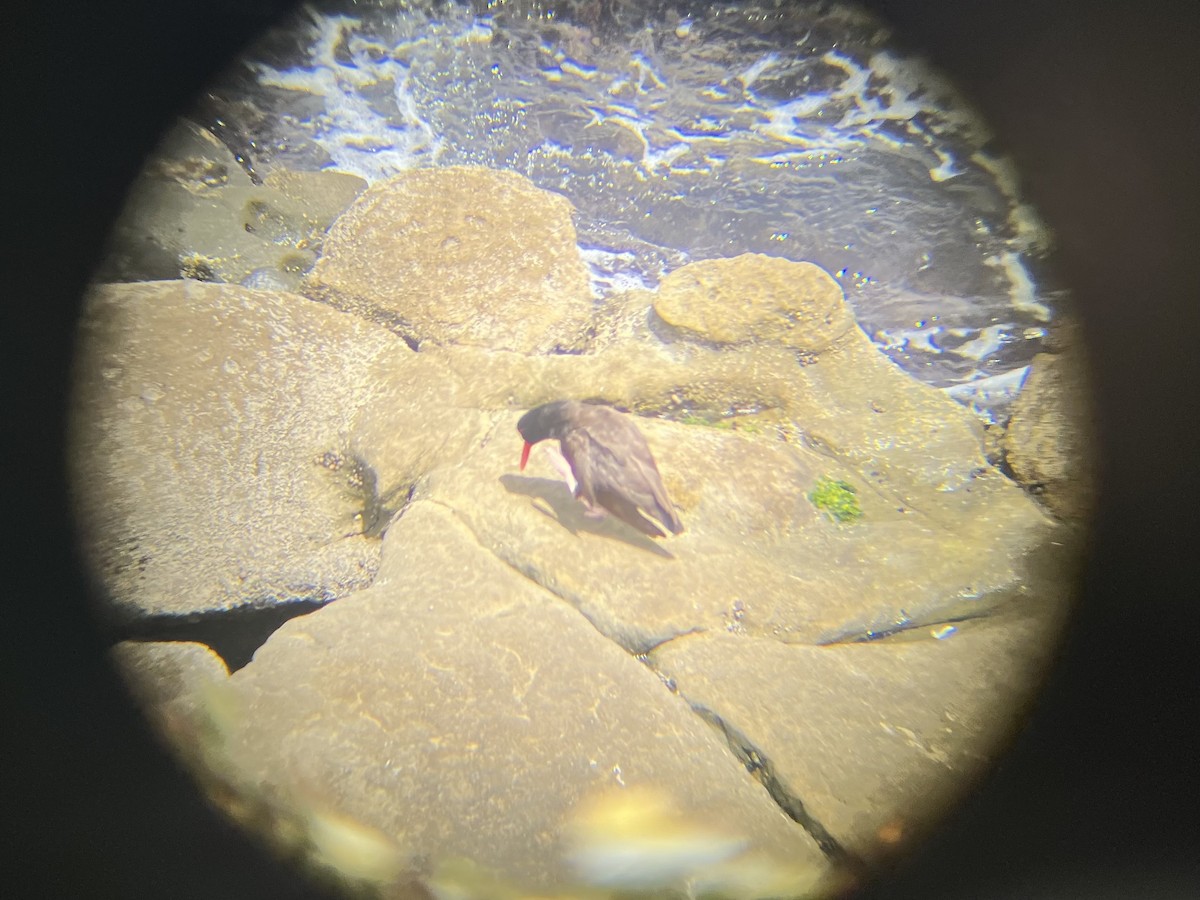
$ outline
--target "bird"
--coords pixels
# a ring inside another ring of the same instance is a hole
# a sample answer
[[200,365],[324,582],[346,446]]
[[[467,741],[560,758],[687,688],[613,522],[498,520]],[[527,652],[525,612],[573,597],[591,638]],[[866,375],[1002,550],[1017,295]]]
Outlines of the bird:
[[524,471],[532,447],[544,439],[556,439],[575,480],[574,496],[584,504],[590,516],[602,516],[605,510],[651,538],[665,537],[665,533],[641,512],[647,513],[675,535],[682,533],[684,528],[662,482],[655,460],[645,439],[630,417],[608,406],[571,400],[556,400],[531,409],[518,420],[517,428],[525,442],[519,468]]

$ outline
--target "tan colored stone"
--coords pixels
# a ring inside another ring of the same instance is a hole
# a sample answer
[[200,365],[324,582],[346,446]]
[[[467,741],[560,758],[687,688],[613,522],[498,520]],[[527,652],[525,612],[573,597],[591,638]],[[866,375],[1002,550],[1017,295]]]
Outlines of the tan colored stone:
[[410,170],[372,186],[330,229],[322,257],[306,280],[305,293],[386,324],[412,339],[528,352],[581,347],[590,321],[592,300],[586,269],[578,251],[569,200],[540,189],[516,173],[469,167]]
[[228,736],[228,753],[241,773],[283,798],[300,788],[340,814],[380,830],[426,867],[462,856],[514,883],[544,889],[576,878],[566,859],[565,829],[582,802],[600,792],[653,788],[674,799],[690,817],[704,817],[725,833],[778,860],[824,867],[822,855],[805,832],[783,814],[727,747],[722,737],[689,710],[650,670],[597,633],[580,615],[482,548],[455,512],[437,504],[418,501],[388,531],[380,574],[373,588],[286,623],[230,682],[246,712]]
[[1073,345],[1056,354],[1038,354],[1032,362],[1028,376],[1012,408],[1012,413],[1003,441],[1006,461],[1019,481],[1034,491],[1053,512],[1064,519],[1078,521],[1088,518],[1095,505],[1094,442],[1087,378],[1080,352]]
[[378,557],[378,543],[364,535],[372,505],[367,475],[347,451],[347,427],[357,411],[371,401],[376,387],[362,378],[374,358],[411,352],[392,333],[299,296],[189,281],[100,287],[88,297],[80,328],[69,454],[84,550],[100,583],[117,608],[128,614],[183,613],[292,599],[339,596],[370,583]]
[[298,215],[311,231],[326,230],[335,218],[348,208],[367,187],[366,181],[356,175],[332,170],[315,171],[293,171],[279,169],[268,173],[263,180],[267,187],[276,190],[294,204]]
[[855,324],[845,304],[840,286],[820,266],[757,254],[745,254],[731,259],[695,261],[670,273],[661,281],[654,304],[655,312],[668,324],[697,336],[720,343],[775,342],[801,351],[821,352]]
[[[432,346],[421,352],[382,356],[362,375],[375,388],[374,401],[361,409],[350,427],[350,449],[377,477],[380,496],[397,499],[387,506],[394,511],[401,496],[421,488],[431,471],[443,466],[455,466],[483,440],[493,425],[495,415],[471,395],[478,393],[469,380],[471,370],[449,363],[449,355]],[[485,366],[477,373],[485,378],[494,374]]]
[[928,831],[996,758],[1006,739],[1013,733],[1046,668],[1061,618],[1062,605],[1038,603],[993,619],[913,632],[889,640],[819,647],[790,645],[738,635],[711,632],[679,638],[653,651],[651,662],[692,703],[715,714],[764,760],[785,791],[845,848],[866,859],[888,858]]
[[186,278],[235,284],[285,286],[294,289],[314,262],[326,230],[367,185],[360,177],[340,172],[271,172],[261,184],[253,184],[225,147],[204,130],[185,122],[169,134],[132,187],[123,210],[114,227],[107,258],[99,276],[102,281]]

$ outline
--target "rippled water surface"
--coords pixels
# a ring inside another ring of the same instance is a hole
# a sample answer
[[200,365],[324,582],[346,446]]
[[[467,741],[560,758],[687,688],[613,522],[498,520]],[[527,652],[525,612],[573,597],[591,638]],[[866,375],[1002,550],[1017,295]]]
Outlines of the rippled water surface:
[[473,164],[516,170],[575,203],[579,238],[598,294],[632,283],[650,285],[685,261],[755,252],[817,262],[838,277],[865,331],[909,371],[986,410],[1011,399],[1051,317],[1057,293],[1044,276],[1050,236],[1019,195],[1016,175],[971,107],[928,64],[893,45],[884,24],[849,7],[825,4],[780,9],[719,4],[621,6],[585,3],[563,6],[496,2],[309,9],[251,53],[245,76],[220,92],[226,120],[242,112],[253,166],[341,169],[375,181],[409,167]]

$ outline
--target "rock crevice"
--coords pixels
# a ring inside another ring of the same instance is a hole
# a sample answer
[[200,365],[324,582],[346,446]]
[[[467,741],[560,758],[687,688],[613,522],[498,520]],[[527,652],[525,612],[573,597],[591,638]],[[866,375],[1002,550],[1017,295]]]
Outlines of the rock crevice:
[[730,748],[747,770],[764,788],[778,806],[810,834],[817,845],[834,864],[860,871],[865,867],[818,821],[806,809],[802,799],[790,792],[775,772],[772,763],[764,753],[713,710],[697,705],[692,705],[692,710],[701,718],[724,736]]

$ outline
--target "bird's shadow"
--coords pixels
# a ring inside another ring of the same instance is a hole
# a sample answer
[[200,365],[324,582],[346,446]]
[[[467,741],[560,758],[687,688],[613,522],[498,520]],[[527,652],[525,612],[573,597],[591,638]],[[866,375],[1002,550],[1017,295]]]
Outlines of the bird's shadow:
[[573,535],[585,532],[626,543],[634,547],[668,559],[675,559],[674,554],[659,545],[655,540],[636,531],[632,527],[610,515],[591,517],[587,515],[584,505],[574,497],[564,482],[546,478],[505,474],[500,477],[501,484],[511,493],[530,497],[534,500],[533,507],[544,515],[553,518]]

